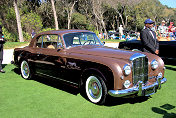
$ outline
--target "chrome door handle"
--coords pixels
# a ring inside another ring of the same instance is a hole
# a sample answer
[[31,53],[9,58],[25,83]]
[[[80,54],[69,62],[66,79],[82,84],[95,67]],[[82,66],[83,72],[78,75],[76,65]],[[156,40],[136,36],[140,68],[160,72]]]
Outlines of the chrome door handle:
[[37,56],[40,56],[41,53],[39,52],[37,52]]

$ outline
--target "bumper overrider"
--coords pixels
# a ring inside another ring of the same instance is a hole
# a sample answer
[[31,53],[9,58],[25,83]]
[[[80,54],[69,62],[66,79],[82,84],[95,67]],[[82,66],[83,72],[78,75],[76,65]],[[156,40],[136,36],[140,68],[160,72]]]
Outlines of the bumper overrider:
[[127,89],[121,90],[110,90],[108,91],[109,95],[113,96],[114,97],[123,97],[132,95],[143,96],[149,96],[155,93],[156,93],[157,89],[160,89],[161,88],[161,84],[165,83],[167,80],[168,79],[164,78],[157,77],[157,79],[156,77],[157,81],[151,85],[147,86],[143,86],[143,82],[141,81],[139,81],[137,86]]

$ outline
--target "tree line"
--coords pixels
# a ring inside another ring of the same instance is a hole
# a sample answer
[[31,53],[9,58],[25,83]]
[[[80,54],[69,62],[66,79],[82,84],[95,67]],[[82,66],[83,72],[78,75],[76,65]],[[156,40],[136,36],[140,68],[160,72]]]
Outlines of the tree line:
[[155,21],[155,25],[159,25],[162,20],[165,20],[169,24],[172,20],[176,25],[176,9],[167,7],[163,5],[157,0],[0,0],[0,8],[1,12],[0,17],[0,23],[3,27],[3,32],[7,40],[12,41],[19,41],[21,42],[30,40],[30,35],[33,28],[37,33],[42,31],[64,29],[85,29],[93,31],[96,33],[102,32],[106,33],[110,30],[118,30],[119,25],[123,25],[124,28],[135,31],[139,31],[143,28],[145,19],[150,18]]

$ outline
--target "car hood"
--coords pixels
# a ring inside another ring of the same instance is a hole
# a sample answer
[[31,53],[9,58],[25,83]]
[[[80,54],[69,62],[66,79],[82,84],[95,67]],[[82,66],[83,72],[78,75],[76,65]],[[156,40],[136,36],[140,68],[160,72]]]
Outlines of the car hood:
[[94,46],[89,45],[85,46],[80,46],[68,49],[70,50],[68,51],[72,54],[81,54],[82,56],[86,55],[90,55],[99,56],[100,58],[103,57],[115,58],[120,59],[129,59],[132,55],[136,53],[136,52],[129,51],[113,48],[112,48],[104,46]]

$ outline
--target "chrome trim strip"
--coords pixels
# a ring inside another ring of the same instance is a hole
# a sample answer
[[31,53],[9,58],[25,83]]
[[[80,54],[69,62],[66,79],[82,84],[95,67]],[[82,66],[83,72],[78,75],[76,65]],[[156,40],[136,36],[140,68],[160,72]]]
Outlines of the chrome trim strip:
[[55,65],[55,64],[51,62],[44,61],[40,60],[42,61],[38,60],[36,60],[28,59],[28,61],[38,63],[42,64],[46,64]]
[[[159,81],[157,81],[153,84],[148,86],[141,87],[140,85],[142,84],[139,84],[139,86],[136,86],[128,89],[120,90],[110,90],[109,89],[108,94],[114,97],[122,97],[130,95],[137,94],[137,92],[139,97],[141,95],[143,90],[147,90],[152,88],[157,87],[161,84],[165,83],[167,80],[166,78],[162,78],[160,81],[161,83],[158,83]],[[151,95],[150,93],[149,95]]]
[[141,53],[136,53],[132,55],[129,60],[132,61],[135,59],[142,57],[146,57],[147,56]]
[[41,75],[42,75],[52,78],[65,82],[78,86],[78,84],[73,82],[69,81],[59,78],[47,75],[48,74],[39,73],[41,72],[35,72],[37,73]]

